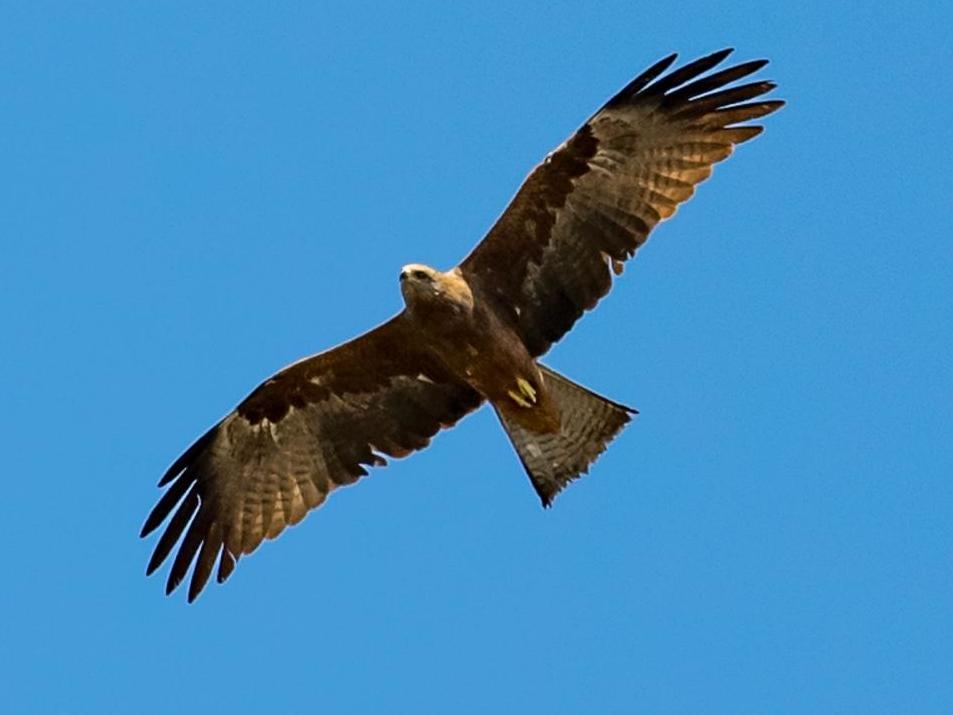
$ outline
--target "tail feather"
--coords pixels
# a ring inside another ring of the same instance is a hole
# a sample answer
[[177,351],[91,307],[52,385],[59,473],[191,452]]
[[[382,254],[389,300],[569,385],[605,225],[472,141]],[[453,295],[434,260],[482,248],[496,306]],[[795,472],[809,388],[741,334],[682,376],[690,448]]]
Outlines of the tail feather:
[[587,473],[589,467],[638,411],[598,395],[544,366],[540,365],[549,394],[559,407],[562,425],[557,433],[537,433],[516,423],[497,410],[498,415],[544,507],[548,507],[559,492],[570,482],[582,474]]

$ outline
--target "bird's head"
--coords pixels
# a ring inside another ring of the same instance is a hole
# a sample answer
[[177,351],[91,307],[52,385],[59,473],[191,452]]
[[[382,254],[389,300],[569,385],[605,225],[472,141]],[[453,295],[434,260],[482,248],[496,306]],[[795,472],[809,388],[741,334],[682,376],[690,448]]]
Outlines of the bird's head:
[[435,278],[439,273],[436,269],[422,264],[409,264],[402,267],[400,274],[400,281],[403,286],[405,283],[416,284],[430,284],[434,282]]
[[406,305],[410,310],[422,303],[434,304],[439,303],[461,310],[468,311],[472,309],[473,301],[471,291],[457,269],[445,273],[428,266],[420,264],[409,264],[402,268],[400,274],[400,287]]
[[409,264],[402,268],[400,274],[400,287],[406,304],[410,306],[412,302],[436,291],[438,271],[428,266],[421,264]]
[[409,309],[421,301],[431,300],[437,296],[439,271],[422,264],[409,264],[402,268],[400,274],[400,287],[406,305]]

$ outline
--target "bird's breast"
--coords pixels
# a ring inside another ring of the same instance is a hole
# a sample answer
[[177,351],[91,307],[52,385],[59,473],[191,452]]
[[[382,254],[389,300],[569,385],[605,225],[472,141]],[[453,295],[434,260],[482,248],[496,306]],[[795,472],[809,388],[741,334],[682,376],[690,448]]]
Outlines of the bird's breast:
[[516,332],[500,322],[478,316],[476,319],[438,320],[421,327],[430,347],[443,364],[458,378],[477,390],[497,408],[519,423],[539,431],[550,431],[559,427],[559,416],[549,395],[540,370]]

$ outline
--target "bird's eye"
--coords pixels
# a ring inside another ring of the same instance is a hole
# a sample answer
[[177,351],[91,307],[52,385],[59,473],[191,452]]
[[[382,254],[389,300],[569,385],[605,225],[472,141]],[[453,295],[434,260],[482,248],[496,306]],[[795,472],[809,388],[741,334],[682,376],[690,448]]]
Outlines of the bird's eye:
[[414,279],[419,280],[426,280],[429,276],[425,271],[419,270],[414,270],[413,275]]

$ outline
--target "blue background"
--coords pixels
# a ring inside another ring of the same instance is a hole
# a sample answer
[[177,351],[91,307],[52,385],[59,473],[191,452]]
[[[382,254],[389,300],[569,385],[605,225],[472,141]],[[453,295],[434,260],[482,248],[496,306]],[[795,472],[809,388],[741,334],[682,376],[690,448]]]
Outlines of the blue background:
[[[942,4],[766,3],[453,4],[413,5],[277,3],[18,3],[0,7],[0,295],[3,453],[0,712],[214,712],[471,713],[792,713],[953,712],[953,544],[951,188],[953,16]],[[737,60],[766,56],[788,107],[766,120],[767,133],[739,150],[630,264],[611,296],[547,357],[549,365],[642,413],[592,471],[544,513],[493,415],[485,409],[436,439],[432,447],[334,495],[325,507],[241,563],[226,587],[211,586],[193,607],[142,573],[154,541],[135,538],[167,463],[259,381],[288,362],[346,340],[398,310],[397,269],[412,260],[449,268],[483,235],[532,166],[633,75],[672,50],[689,59],[726,45],[738,46]]]

